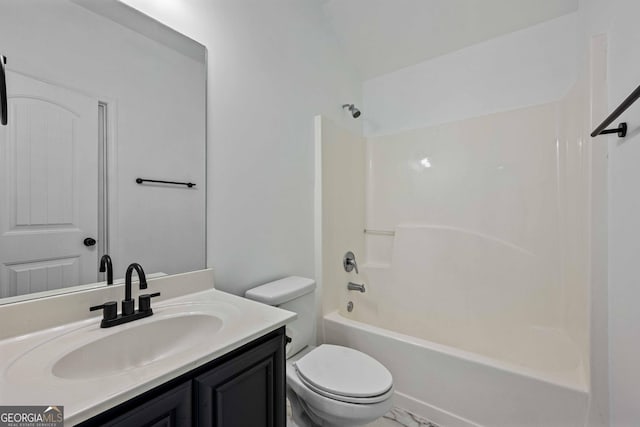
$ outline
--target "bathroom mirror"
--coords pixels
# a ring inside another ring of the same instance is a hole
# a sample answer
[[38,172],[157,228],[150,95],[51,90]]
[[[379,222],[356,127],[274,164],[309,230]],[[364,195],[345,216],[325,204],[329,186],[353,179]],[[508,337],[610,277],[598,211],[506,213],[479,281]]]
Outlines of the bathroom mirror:
[[129,263],[139,262],[148,274],[171,274],[205,268],[206,48],[117,0],[0,0],[0,55],[5,56],[7,125],[0,125],[0,304],[19,300],[104,285],[105,276],[97,271],[100,258],[106,253],[112,258],[114,279],[122,278]]

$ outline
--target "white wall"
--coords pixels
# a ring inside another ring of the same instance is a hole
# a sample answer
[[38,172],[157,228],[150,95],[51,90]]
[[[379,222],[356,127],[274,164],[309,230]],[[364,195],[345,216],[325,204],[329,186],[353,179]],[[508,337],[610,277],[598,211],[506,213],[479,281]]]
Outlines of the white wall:
[[[609,425],[616,427],[636,426],[640,417],[640,407],[637,402],[640,395],[640,370],[637,365],[640,355],[640,310],[637,305],[640,300],[640,264],[637,259],[640,252],[640,194],[636,188],[640,178],[640,105],[635,105],[620,118],[630,125],[630,135],[621,142],[614,137],[609,139],[609,277],[608,302],[610,416]],[[616,107],[640,82],[640,59],[636,49],[640,41],[640,28],[637,24],[637,18],[640,14],[640,3],[634,0],[582,0],[580,6],[584,19],[585,39],[602,32],[608,35],[608,69],[609,111]],[[606,143],[606,139],[602,137],[595,139],[600,144]]]
[[379,135],[401,130],[417,128],[528,106],[551,102],[559,99],[567,93],[576,80],[577,38],[577,12],[538,25],[484,42],[365,82],[363,90],[364,102],[363,109],[366,135]]
[[[640,253],[640,194],[636,185],[640,180],[640,170],[637,165],[640,160],[640,105],[636,105],[622,116],[630,125],[630,136],[621,143],[611,143],[609,153],[609,200],[610,204],[609,277],[609,322],[611,425],[617,427],[637,425],[640,419],[640,408],[638,401],[640,394],[640,370],[638,366],[640,355],[640,265],[638,261]],[[640,3],[633,0],[621,0],[615,2],[603,1],[609,9],[616,11],[609,30],[609,101],[610,111],[640,84],[640,59],[637,54],[637,48],[640,42],[640,29],[636,20],[640,13]]]
[[221,289],[240,294],[253,285],[286,275],[314,276],[313,205],[314,168],[313,117],[321,113],[354,132],[360,132],[360,122],[351,119],[342,111],[341,104],[348,102],[361,103],[360,82],[343,57],[324,21],[320,2],[312,0],[195,0],[179,1],[126,0],[126,2],[207,46],[209,63],[208,100],[208,265],[216,269],[216,284]]

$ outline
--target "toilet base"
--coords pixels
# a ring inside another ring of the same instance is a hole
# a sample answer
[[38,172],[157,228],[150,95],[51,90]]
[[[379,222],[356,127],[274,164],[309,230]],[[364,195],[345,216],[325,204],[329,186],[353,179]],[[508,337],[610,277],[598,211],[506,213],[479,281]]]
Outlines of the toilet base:
[[391,409],[392,405],[391,399],[383,404],[389,407],[379,416],[368,417],[364,419],[358,419],[339,417],[319,410],[311,407],[307,403],[300,399],[293,389],[287,385],[287,397],[290,403],[292,412],[292,417],[297,427],[354,427],[363,426],[374,421]]
[[298,398],[294,393],[287,390],[287,395],[291,405],[293,422],[294,420],[296,427],[354,427],[363,426],[372,421],[370,421],[345,424],[343,420],[338,424],[333,424],[326,420],[323,420],[317,417],[311,409],[301,401]]
[[323,426],[322,421],[311,414],[313,414],[304,403],[300,401],[296,395],[287,386],[287,397],[290,403],[292,412],[292,417],[297,427],[318,427]]

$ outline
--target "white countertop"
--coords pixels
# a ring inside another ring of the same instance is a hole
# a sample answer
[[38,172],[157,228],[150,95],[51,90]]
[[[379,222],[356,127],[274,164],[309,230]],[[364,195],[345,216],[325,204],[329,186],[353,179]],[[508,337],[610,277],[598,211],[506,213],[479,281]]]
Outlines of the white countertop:
[[[154,315],[122,325],[104,329],[100,328],[101,311],[96,312],[96,317],[0,340],[0,405],[64,405],[65,425],[71,426],[111,408],[248,343],[286,324],[296,317],[294,313],[255,302],[214,289],[212,289],[152,303]],[[203,336],[201,342],[187,351],[177,351],[166,357],[116,374],[78,379],[60,378],[52,374],[52,367],[61,356],[88,343],[129,328],[133,328],[146,322],[153,322],[157,316],[168,316],[185,311],[197,312],[203,310],[222,318],[223,326],[211,335],[211,341]]]

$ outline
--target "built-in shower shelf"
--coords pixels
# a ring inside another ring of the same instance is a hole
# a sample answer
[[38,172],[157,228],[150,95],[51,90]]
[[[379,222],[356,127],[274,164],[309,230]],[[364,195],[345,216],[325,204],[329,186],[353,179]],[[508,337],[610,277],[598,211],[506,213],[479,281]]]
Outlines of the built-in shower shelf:
[[395,231],[389,230],[366,229],[364,229],[364,230],[364,234],[376,235],[391,236],[395,236]]

